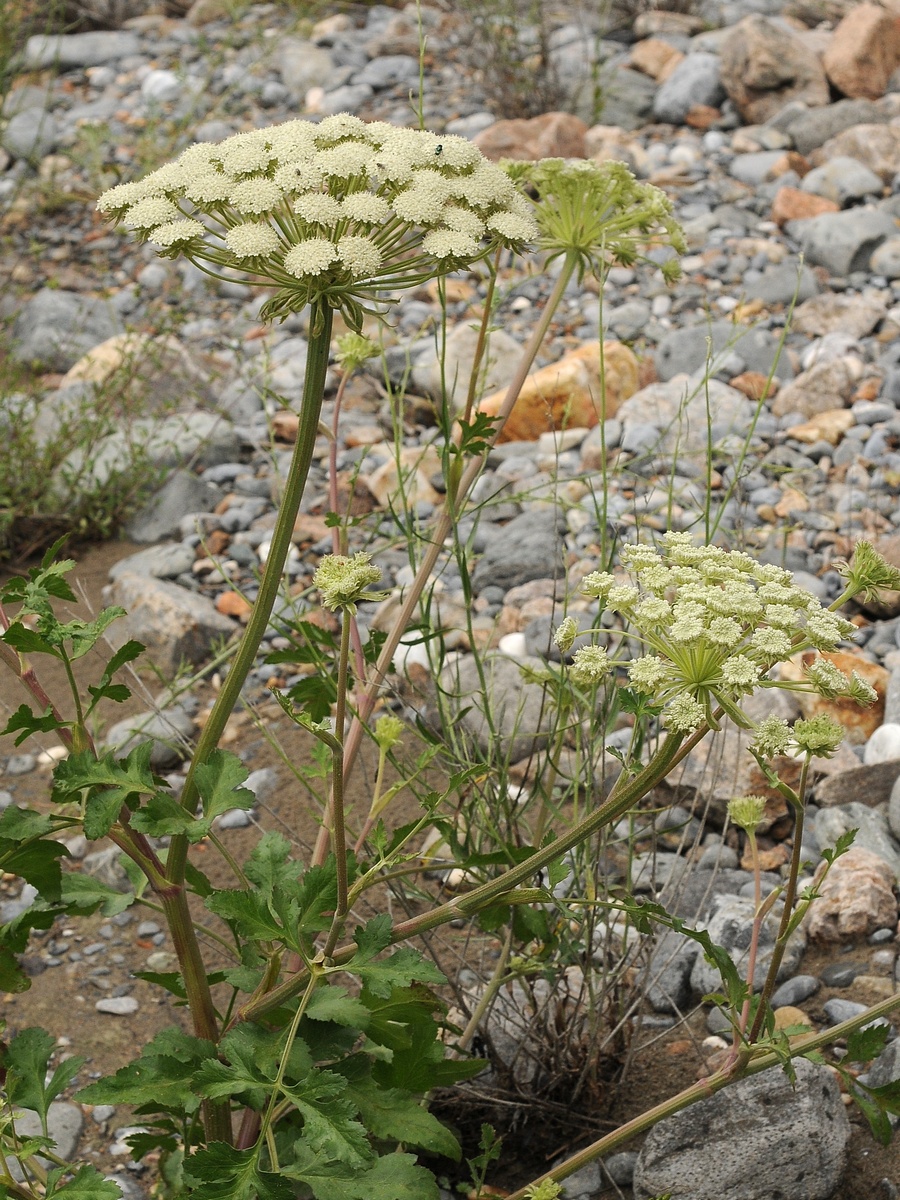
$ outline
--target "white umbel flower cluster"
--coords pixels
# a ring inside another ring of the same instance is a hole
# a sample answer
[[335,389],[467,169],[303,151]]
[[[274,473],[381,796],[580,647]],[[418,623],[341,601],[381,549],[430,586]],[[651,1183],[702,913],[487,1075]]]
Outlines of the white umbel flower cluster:
[[661,703],[663,720],[673,732],[690,733],[705,722],[715,729],[714,711],[721,708],[742,726],[749,724],[739,709],[739,699],[760,687],[789,687],[871,703],[876,696],[855,673],[849,679],[829,661],[815,656],[806,670],[805,683],[793,684],[767,677],[772,666],[804,650],[829,651],[855,632],[853,624],[825,607],[815,596],[794,584],[790,572],[773,565],[759,563],[747,554],[696,544],[689,533],[665,533],[661,552],[647,545],[623,546],[619,557],[634,581],[627,584],[608,572],[593,572],[582,579],[582,593],[599,599],[605,609],[621,613],[631,632],[649,651],[628,666],[629,686]]
[[339,113],[316,124],[298,119],[276,127],[237,134],[218,144],[193,144],[176,160],[138,181],[114,187],[99,197],[97,208],[157,247],[164,256],[184,255],[215,276],[238,269],[280,288],[263,313],[266,319],[285,316],[318,298],[341,310],[355,328],[379,293],[409,286],[465,266],[500,247],[520,249],[537,234],[530,204],[503,169],[485,160],[478,149],[464,138],[396,127]]

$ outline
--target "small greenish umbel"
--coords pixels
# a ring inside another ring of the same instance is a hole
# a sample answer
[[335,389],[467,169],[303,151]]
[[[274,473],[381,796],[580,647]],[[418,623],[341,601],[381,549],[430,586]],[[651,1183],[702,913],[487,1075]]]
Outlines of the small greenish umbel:
[[368,554],[361,552],[351,556],[327,555],[322,558],[313,576],[313,583],[320,591],[324,606],[333,610],[340,608],[354,611],[357,603],[366,600],[379,600],[384,598],[384,593],[370,591],[371,587],[381,579],[381,569],[373,564]]
[[755,835],[764,814],[766,806],[766,800],[762,797],[753,795],[735,798],[728,802],[727,809],[728,815],[731,821],[750,835]]

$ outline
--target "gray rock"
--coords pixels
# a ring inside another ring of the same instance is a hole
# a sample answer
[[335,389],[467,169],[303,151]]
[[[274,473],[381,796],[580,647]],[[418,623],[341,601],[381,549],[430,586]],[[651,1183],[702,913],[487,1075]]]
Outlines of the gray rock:
[[[867,741],[864,752],[864,763],[869,766],[893,760],[900,760],[900,724],[885,723],[875,730]],[[900,761],[897,762],[898,773],[900,773]]]
[[777,1195],[795,1200],[830,1200],[844,1171],[851,1129],[836,1080],[827,1068],[795,1058],[796,1086],[777,1068],[739,1082],[657,1124],[650,1131],[638,1157],[634,1178],[634,1196],[640,1200],[666,1193],[696,1200],[773,1200]]
[[645,993],[647,1001],[655,1011],[680,1015],[686,1011],[691,999],[691,972],[699,952],[699,944],[672,931],[666,931],[659,936],[649,961],[640,971],[637,984]]
[[111,304],[73,292],[46,288],[38,292],[22,308],[12,326],[12,357],[16,362],[50,371],[67,371],[85,353],[100,343],[124,331],[124,325]]
[[125,1016],[133,1014],[138,1011],[139,1003],[136,998],[127,996],[103,998],[95,1003],[95,1008],[98,1012],[110,1015]]
[[868,850],[877,855],[890,865],[896,874],[900,874],[900,851],[890,832],[886,808],[871,808],[859,802],[852,802],[843,805],[820,809],[814,820],[814,834],[821,847],[832,847],[842,834],[852,829],[857,829],[854,845]]
[[49,67],[57,67],[61,69],[96,66],[140,53],[141,44],[137,35],[133,32],[117,30],[113,31],[94,31],[77,34],[55,36],[35,35],[28,38],[23,57],[23,64],[27,70],[39,70]]
[[328,50],[311,42],[289,37],[281,39],[276,60],[277,68],[281,76],[281,81],[295,100],[304,101],[307,90],[316,86],[327,87],[335,69],[331,54]]
[[253,792],[258,803],[265,803],[274,793],[277,788],[279,779],[279,771],[273,767],[267,767],[258,769],[250,773],[243,785],[247,789]]
[[18,776],[28,774],[35,770],[37,763],[35,756],[29,753],[19,753],[11,755],[6,761],[5,772],[8,776]]
[[759,299],[768,305],[792,303],[796,294],[798,304],[816,296],[820,288],[813,272],[807,265],[798,263],[797,260],[766,268],[760,278],[747,285],[746,292],[748,299]]
[[184,661],[196,666],[208,656],[216,640],[229,639],[236,631],[236,625],[231,619],[220,614],[209,599],[168,582],[133,574],[123,574],[105,590],[110,604],[118,604],[125,608],[128,616],[110,627],[110,638],[119,646],[130,638],[135,638],[146,646],[152,660],[164,675],[172,677]]
[[195,724],[192,718],[178,706],[158,712],[146,711],[123,719],[116,723],[107,731],[103,742],[123,758],[137,746],[147,741],[153,741],[150,763],[153,770],[164,771],[178,765],[189,753],[189,742],[195,731]]
[[617,126],[625,130],[636,130],[646,123],[652,112],[657,86],[654,80],[639,72],[620,67],[603,73],[601,96],[593,79],[581,81],[571,101],[571,111],[591,125],[600,120],[605,124]]
[[900,840],[900,774],[899,774],[893,785],[890,793],[888,807],[888,821],[889,827],[894,837]]
[[791,111],[787,110],[773,118],[770,124],[787,132],[800,153],[806,155],[846,129],[860,124],[885,123],[889,120],[888,114],[871,101],[845,99],[832,104],[816,108],[796,108],[790,105]]
[[653,102],[653,113],[657,120],[674,124],[681,124],[692,107],[696,105],[718,106],[725,99],[725,92],[720,79],[720,61],[718,55],[701,52],[696,52],[686,56],[658,89]]
[[385,55],[373,59],[360,71],[354,75],[351,82],[356,85],[367,85],[377,90],[417,81],[419,77],[419,61],[415,56],[399,54],[401,55]]
[[866,1083],[872,1087],[882,1087],[900,1080],[900,1039],[891,1042],[871,1065],[866,1074]]
[[858,975],[867,971],[867,963],[840,960],[829,964],[820,973],[820,980],[826,987],[837,988],[844,988],[849,987]]
[[52,152],[58,145],[60,138],[60,127],[53,114],[44,109],[28,108],[13,115],[0,134],[0,147],[15,159],[21,159],[36,162]]
[[[866,1005],[859,1002],[838,998],[831,998],[824,1003],[823,1010],[828,1026],[835,1025],[862,1015],[866,1010]],[[886,1024],[885,1018],[878,1018],[870,1024]]]
[[738,894],[751,878],[750,873],[740,870],[716,869],[693,869],[680,883],[672,897],[666,897],[665,902],[669,911],[694,923],[703,923],[717,906],[722,897]]
[[141,83],[141,95],[148,101],[159,104],[173,102],[179,98],[183,86],[181,81],[174,71],[158,69],[149,72],[143,79]]
[[[722,897],[707,924],[707,930],[713,942],[726,950],[741,973],[746,967],[755,909],[753,898],[739,896]],[[760,990],[764,983],[772,958],[780,914],[770,913],[763,923],[760,933],[757,959],[753,978],[754,990]],[[719,990],[723,986],[718,970],[699,955],[691,972],[691,985],[695,992],[705,994]],[[791,976],[798,967],[806,945],[805,932],[798,928],[790,939],[777,976],[779,981]]]
[[[745,369],[768,375],[778,354],[778,339],[766,330],[754,329],[743,330],[728,321],[717,321],[707,325],[701,325],[675,330],[664,338],[657,349],[654,359],[658,377],[665,382],[682,373],[691,374],[699,370],[705,370],[709,353],[707,339],[711,340],[712,374],[718,369],[718,364],[734,353],[742,360]],[[788,356],[782,353],[777,361],[776,376],[781,379],[790,379],[793,373]]]
[[832,807],[856,801],[872,808],[885,803],[890,799],[895,782],[900,775],[900,761],[889,760],[875,765],[862,765],[825,778],[816,785],[815,798],[820,808]]
[[798,241],[807,260],[814,265],[825,267],[832,275],[845,276],[854,271],[867,271],[872,252],[888,238],[896,234],[897,226],[893,217],[883,211],[858,208],[838,213],[826,213],[816,217],[788,222],[785,229],[789,236]]
[[870,262],[872,272],[892,280],[900,278],[900,236],[889,238],[878,247],[872,255]]
[[729,165],[730,174],[740,181],[749,185],[758,186],[767,180],[770,172],[775,164],[784,159],[784,152],[780,150],[763,150],[736,155]]
[[253,822],[253,818],[250,812],[244,809],[236,808],[225,812],[215,820],[216,829],[227,830],[243,828],[250,826]]
[[652,384],[638,392],[620,406],[617,416],[624,424],[623,449],[629,436],[629,427],[639,424],[654,426],[663,432],[654,440],[661,453],[691,454],[705,451],[711,437],[714,446],[730,435],[741,438],[749,431],[756,407],[741,393],[715,379],[710,379],[707,386],[698,376],[677,375],[666,382]]
[[795,975],[780,985],[772,995],[771,1003],[773,1008],[788,1006],[796,1007],[817,992],[820,987],[820,982],[817,977],[810,975]]
[[646,326],[651,316],[650,306],[640,300],[627,303],[611,311],[608,316],[608,327],[610,331],[616,338],[626,341],[634,340]]
[[30,884],[25,884],[17,898],[0,903],[0,923],[6,924],[15,920],[31,907],[38,895],[36,888]]
[[[473,324],[466,322],[455,326],[447,335],[443,372],[437,349],[433,344],[415,359],[412,371],[412,380],[417,390],[435,399],[440,399],[444,384],[451,401],[461,404],[467,392],[471,368],[478,339],[478,330]],[[505,387],[512,379],[522,354],[521,344],[502,330],[496,330],[491,333],[487,356],[481,367],[480,393],[484,396]]]
[[222,497],[220,490],[214,487],[187,470],[175,470],[152,501],[129,521],[124,532],[132,542],[148,543],[171,537],[179,532],[180,523],[186,513],[210,511],[218,504]]
[[327,116],[343,112],[354,112],[361,108],[374,94],[374,89],[368,84],[347,84],[328,92],[319,105],[320,111]]
[[165,542],[121,559],[110,568],[109,577],[113,580],[123,573],[143,574],[157,578],[172,579],[183,573],[190,571],[196,556],[192,548],[182,542]]
[[621,449],[629,453],[638,454],[645,454],[653,451],[659,446],[661,438],[661,431],[658,426],[647,421],[631,420],[624,426],[620,441]]
[[[80,1107],[73,1103],[65,1101],[53,1101],[48,1108],[48,1125],[47,1132],[53,1141],[55,1154],[66,1160],[71,1160],[75,1155],[84,1124],[84,1117]],[[42,1135],[43,1131],[39,1115],[31,1110],[22,1110],[21,1115],[16,1120],[16,1130],[19,1137],[28,1138]],[[38,1156],[39,1161],[48,1167],[52,1165],[48,1159]]]
[[822,196],[843,206],[849,201],[859,199],[872,194],[881,196],[883,189],[881,178],[859,161],[845,156],[836,156],[823,165],[810,171],[801,181],[801,189],[807,192]]
[[502,528],[502,536],[493,538],[488,544],[472,575],[472,585],[477,594],[486,586],[502,587],[507,590],[536,579],[552,579],[563,574],[563,542],[558,530],[558,519],[555,511],[529,510],[519,515]]
[[543,660],[526,658],[520,663],[502,654],[492,653],[483,657],[482,664],[486,685],[486,692],[473,657],[467,656],[445,666],[441,674],[441,687],[452,718],[459,726],[460,730],[474,741],[482,753],[508,762],[517,762],[546,745],[556,717],[547,703],[545,690],[537,684],[524,681],[519,665],[541,669]]

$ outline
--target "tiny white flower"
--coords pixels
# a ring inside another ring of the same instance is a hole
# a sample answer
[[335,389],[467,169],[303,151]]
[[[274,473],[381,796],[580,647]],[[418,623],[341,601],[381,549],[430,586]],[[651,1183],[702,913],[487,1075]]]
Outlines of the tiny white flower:
[[298,243],[285,255],[284,266],[287,271],[299,278],[321,274],[337,259],[337,249],[333,243],[324,238],[313,238]]
[[273,181],[282,191],[290,193],[315,192],[321,187],[324,176],[321,166],[316,161],[292,161],[279,166],[273,177]]
[[667,728],[676,733],[692,733],[704,723],[706,714],[703,705],[686,693],[682,693],[673,698],[664,711],[663,715]]
[[235,226],[226,233],[225,238],[226,243],[236,256],[241,259],[272,254],[282,245],[276,232],[270,225],[262,223],[246,223]]
[[442,209],[441,220],[445,228],[463,233],[475,239],[479,239],[485,234],[485,223],[473,211],[458,205],[447,205]]
[[509,211],[501,210],[488,217],[486,222],[488,229],[512,240],[531,241],[537,237],[537,227],[529,218]]
[[738,654],[730,657],[722,664],[721,671],[722,677],[728,684],[744,690],[751,690],[759,680],[760,666],[744,655]]
[[438,259],[457,257],[462,258],[476,257],[478,253],[478,245],[474,239],[465,234],[449,230],[435,230],[423,237],[422,247],[425,252]]
[[383,256],[381,251],[371,238],[363,236],[350,236],[341,237],[337,243],[337,254],[341,261],[355,278],[374,274],[381,265]]
[[225,170],[234,175],[242,175],[267,170],[271,161],[275,156],[268,144],[265,134],[260,131],[248,131],[250,132],[233,135],[220,144],[218,148],[218,156]]
[[130,182],[114,186],[101,194],[96,203],[97,210],[104,214],[122,211],[144,198],[147,194],[139,182]]
[[167,248],[180,244],[184,244],[204,235],[206,231],[204,226],[198,221],[188,219],[167,223],[153,230],[150,236],[150,241],[160,247]]
[[182,215],[178,207],[169,200],[162,197],[151,197],[141,201],[127,212],[124,219],[124,224],[128,227],[138,229],[151,229],[166,223],[178,220]]
[[294,202],[294,211],[305,221],[315,224],[332,226],[340,220],[342,211],[341,204],[338,200],[326,193],[309,193],[301,196]]
[[736,646],[741,640],[743,636],[742,626],[732,618],[719,616],[714,618],[709,624],[707,631],[707,638],[715,644],[730,648]]
[[783,629],[793,629],[797,627],[798,623],[796,610],[785,604],[767,604],[763,614],[765,621],[772,626]]
[[257,215],[272,211],[283,200],[283,193],[280,187],[273,181],[263,177],[255,177],[240,181],[232,187],[229,197],[230,202],[237,212],[244,214]]
[[668,668],[663,660],[657,656],[647,655],[634,660],[630,664],[628,668],[628,674],[631,685],[637,690],[651,695],[660,683],[665,679],[668,672]]
[[222,172],[207,171],[197,175],[186,183],[184,193],[187,198],[198,205],[214,203],[222,203],[228,200],[233,189],[237,182],[235,178]]
[[584,686],[592,686],[601,682],[610,674],[612,666],[608,659],[605,648],[595,645],[589,645],[579,648],[574,654],[570,669],[571,676],[575,683]]
[[376,194],[367,191],[353,192],[343,200],[341,207],[342,215],[351,220],[363,223],[378,224],[387,221],[391,214],[391,209],[387,200]]
[[615,578],[611,573],[595,571],[583,577],[580,590],[583,594],[597,598],[605,597],[616,582]]
[[785,632],[776,628],[763,627],[756,630],[751,637],[750,642],[752,648],[759,651],[768,658],[777,659],[785,659],[790,655],[792,647],[791,640]]
[[315,142],[321,146],[327,146],[346,137],[368,137],[369,126],[358,117],[346,112],[342,112],[325,117],[315,128]]
[[326,177],[345,180],[358,176],[368,176],[374,167],[372,147],[360,142],[343,142],[331,148],[320,152],[316,160]]

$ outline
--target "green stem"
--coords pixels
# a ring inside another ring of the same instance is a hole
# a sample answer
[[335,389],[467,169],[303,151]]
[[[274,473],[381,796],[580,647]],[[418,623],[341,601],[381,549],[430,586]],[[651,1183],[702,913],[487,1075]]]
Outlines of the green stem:
[[[299,429],[289,473],[257,599],[234,658],[200,738],[183,788],[181,803],[191,812],[196,812],[199,796],[196,781],[196,768],[206,762],[217,745],[235,705],[239,700],[242,687],[253,666],[276,600],[316,442],[328,362],[333,314],[326,302],[319,300],[311,305],[309,344]],[[167,877],[175,883],[183,880],[188,848],[186,837],[173,838],[167,861]]]
[[337,904],[325,949],[326,957],[332,952],[342,931],[348,910],[348,886],[346,832],[344,806],[344,765],[343,744],[346,716],[346,699],[352,614],[345,608],[342,615],[342,623],[338,665],[337,694],[335,717],[335,739],[337,744],[333,750],[332,799],[328,812],[331,818],[331,837],[336,870]]
[[789,930],[796,894],[801,861],[801,845],[804,821],[804,801],[810,761],[808,755],[804,762],[796,794],[798,798],[795,809],[794,841],[788,879],[785,889],[781,919],[771,961],[749,1037],[751,1044],[760,1035],[765,1019],[765,1014],[777,981],[777,976],[787,945]]
[[[351,773],[361,742],[363,730],[371,715],[401,639],[414,613],[456,517],[481,472],[487,455],[486,451],[471,460],[461,477],[454,501],[445,504],[415,578],[405,594],[401,608],[386,639],[348,734],[344,748],[344,775]],[[551,294],[524,350],[488,438],[489,448],[495,444],[510,414],[528,375],[577,265],[577,257],[571,256],[566,258]],[[322,865],[327,854],[329,843],[327,830],[323,827],[320,831],[310,865]]]
[[[724,1068],[638,1116],[571,1157],[554,1169],[511,1194],[507,1200],[527,1200],[528,1190],[548,1181],[561,1182],[585,1166],[617,1149],[628,1140],[650,1128],[664,1118],[712,1095],[737,1079],[757,1074],[776,1066],[783,1065],[783,1054],[771,1052]],[[790,1058],[797,1058],[823,1046],[837,1042],[878,1017],[892,1012],[900,1006],[900,996],[894,995],[860,1014],[824,1031],[792,1039]]]
[[[526,860],[463,896],[395,926],[390,936],[394,945],[458,918],[468,917],[502,897],[509,901],[508,894],[521,883],[532,879],[539,870],[625,813],[664,778],[706,731],[704,727],[683,744],[683,735],[668,735],[648,766],[619,791],[615,789],[605,804],[551,844],[537,851]],[[256,1020],[300,992],[306,986],[307,974],[301,971],[285,980],[281,985],[258,999],[247,1003],[238,1011],[237,1021]],[[330,957],[337,963],[348,960],[356,951],[356,945],[351,943],[335,951]],[[545,894],[537,892],[535,899]]]

